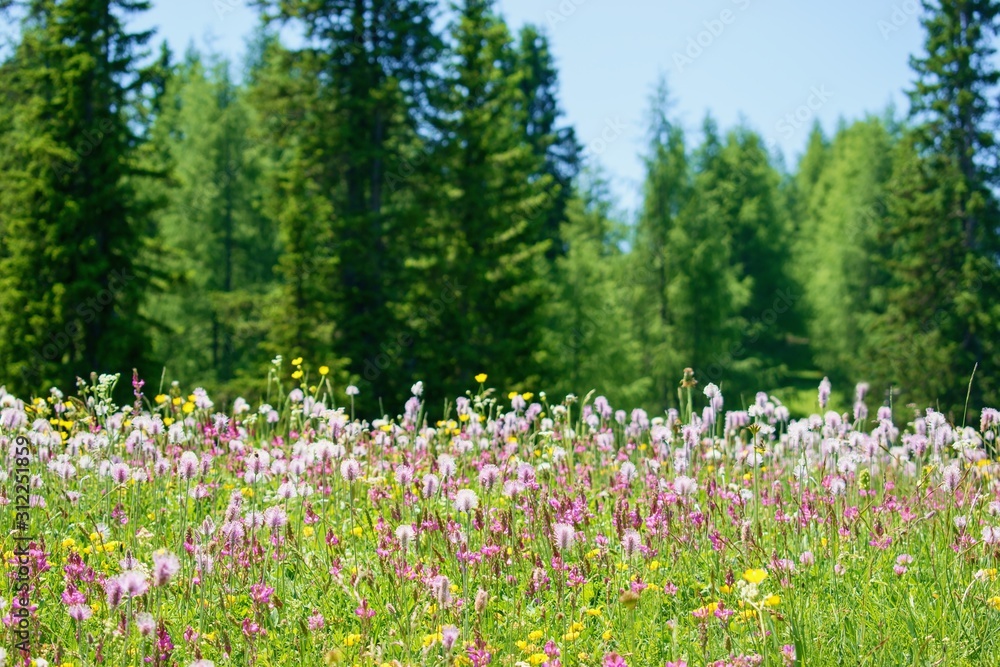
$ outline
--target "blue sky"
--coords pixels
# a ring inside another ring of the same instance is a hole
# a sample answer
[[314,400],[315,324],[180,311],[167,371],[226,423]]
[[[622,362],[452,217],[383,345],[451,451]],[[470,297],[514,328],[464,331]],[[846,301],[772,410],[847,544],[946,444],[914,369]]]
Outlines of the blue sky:
[[[562,106],[591,157],[599,161],[610,175],[621,204],[629,210],[638,206],[643,170],[641,155],[645,149],[645,115],[650,95],[659,76],[665,74],[675,102],[674,113],[695,140],[704,115],[710,111],[725,129],[744,119],[793,165],[803,148],[814,118],[831,132],[839,118],[853,119],[870,112],[881,113],[893,101],[901,115],[908,106],[902,91],[913,81],[907,58],[921,50],[922,37],[917,0],[841,0],[834,2],[791,0],[498,0],[499,8],[514,29],[529,21],[547,29],[560,72]],[[237,58],[244,50],[244,39],[256,23],[256,15],[244,0],[154,0],[154,9],[140,20],[142,25],[159,25],[159,35],[180,52],[190,42]]]

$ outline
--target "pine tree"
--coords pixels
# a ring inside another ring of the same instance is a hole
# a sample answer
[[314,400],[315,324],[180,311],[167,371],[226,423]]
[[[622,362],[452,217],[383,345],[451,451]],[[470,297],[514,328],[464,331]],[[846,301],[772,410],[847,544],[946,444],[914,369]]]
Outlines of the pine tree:
[[892,176],[888,184],[890,195],[878,239],[885,249],[878,266],[888,275],[886,285],[874,292],[869,316],[865,319],[866,343],[862,350],[864,360],[880,393],[890,398],[889,389],[895,389],[896,401],[938,404],[943,409],[960,409],[970,367],[962,367],[969,358],[961,353],[962,325],[953,306],[961,298],[963,265],[966,254],[963,245],[963,222],[954,204],[963,179],[956,168],[945,173],[921,156],[917,138],[910,134],[902,140],[894,153]]
[[750,344],[739,335],[745,324],[739,314],[750,298],[751,280],[741,274],[733,244],[738,222],[732,218],[733,187],[740,181],[734,177],[728,147],[721,144],[711,119],[706,119],[704,144],[694,154],[693,165],[696,173],[689,202],[668,236],[668,243],[674,259],[668,290],[674,318],[674,348],[683,351],[685,365],[694,369],[696,378],[702,383],[713,382],[732,390],[746,364],[744,348]]
[[935,402],[961,413],[969,374],[979,365],[972,396],[973,407],[998,400],[997,370],[1000,365],[1000,308],[992,296],[1000,292],[998,261],[1000,220],[993,188],[997,185],[996,158],[997,103],[996,90],[1000,74],[994,65],[992,40],[1000,22],[1000,3],[988,0],[942,0],[924,3],[925,54],[910,60],[917,77],[911,96],[911,112],[916,126],[895,157],[892,192],[882,242],[891,250],[884,267],[889,276],[883,299],[870,320],[872,352],[894,346],[893,353],[926,374],[915,378],[899,364],[895,369],[882,363],[878,368],[882,382],[900,382],[907,401]]
[[219,61],[207,72],[199,54],[190,51],[185,62],[166,85],[161,112],[154,126],[153,140],[169,163],[171,178],[165,193],[166,204],[157,217],[164,273],[173,277],[166,292],[150,305],[151,317],[163,324],[163,334],[156,337],[155,351],[167,362],[174,376],[190,382],[222,384],[232,381],[242,369],[253,372],[263,334],[261,307],[273,281],[277,242],[271,221],[263,215],[261,196],[262,153],[251,129],[257,124],[244,92],[230,78],[228,61]]
[[635,288],[629,278],[629,255],[622,250],[622,242],[626,237],[626,229],[614,211],[608,182],[599,171],[584,173],[576,195],[568,202],[567,217],[560,234],[566,244],[566,252],[557,258],[554,277],[557,293],[549,309],[551,321],[547,346],[551,351],[553,379],[551,394],[584,393],[592,389],[618,405],[640,405],[649,398],[651,385],[641,363],[641,348],[631,321],[630,303],[636,299]]
[[266,303],[265,321],[269,323],[269,332],[263,348],[271,356],[281,355],[288,359],[302,357],[313,365],[324,364],[338,369],[344,365],[336,351],[338,311],[331,299],[336,290],[341,249],[335,232],[339,224],[331,191],[339,182],[330,161],[335,149],[328,128],[337,121],[337,94],[320,84],[323,63],[320,57],[290,51],[266,37],[251,76],[249,93],[259,131],[253,135],[261,163],[262,213],[277,232],[279,256],[273,270],[278,279]]
[[651,101],[650,118],[650,146],[646,159],[646,174],[643,205],[636,228],[634,244],[637,261],[633,264],[634,282],[640,286],[633,311],[643,355],[643,364],[652,379],[652,393],[649,404],[664,409],[673,398],[675,381],[688,363],[683,352],[676,349],[677,338],[669,289],[672,277],[676,272],[673,252],[669,245],[669,237],[690,200],[692,185],[690,169],[682,129],[669,118],[670,101],[665,81],[661,80]]
[[138,316],[148,275],[137,261],[143,247],[142,230],[146,212],[134,192],[135,156],[139,140],[136,129],[146,76],[138,65],[151,32],[129,32],[125,20],[150,6],[141,0],[40,0],[29,4],[16,51],[0,73],[6,98],[0,126],[0,208],[3,212],[3,231],[0,255],[0,368],[14,391],[38,391],[47,383],[69,387],[76,376],[88,376],[90,372],[127,372],[133,367],[143,368],[146,323]]
[[515,65],[521,78],[520,85],[524,107],[521,114],[526,137],[537,155],[543,159],[541,175],[548,175],[551,180],[545,205],[544,239],[550,242],[548,256],[551,260],[566,251],[565,243],[559,236],[561,227],[565,221],[567,205],[573,193],[573,183],[580,170],[581,160],[581,149],[572,127],[558,124],[562,114],[558,100],[558,73],[551,55],[547,37],[531,24],[522,27]]
[[443,197],[431,215],[411,263],[409,309],[405,314],[412,327],[417,368],[448,397],[469,387],[476,373],[487,372],[499,387],[516,388],[536,385],[544,373],[539,351],[546,289],[544,253],[548,244],[541,240],[549,177],[532,178],[542,170],[542,162],[524,137],[521,110],[525,107],[518,76],[503,66],[513,61],[514,49],[509,31],[488,0],[468,0],[462,4],[452,29],[452,53],[446,67],[446,86],[438,129],[443,140],[433,159],[440,169]]
[[862,324],[863,314],[870,310],[873,292],[884,280],[877,268],[879,226],[884,216],[888,180],[891,172],[893,140],[882,122],[876,118],[870,118],[845,128],[834,137],[824,169],[815,182],[796,249],[804,292],[804,300],[810,311],[809,333],[816,364],[824,374],[847,383],[869,379],[867,363],[858,353],[864,342]]
[[750,294],[739,314],[746,324],[742,334],[742,352],[753,365],[744,377],[745,387],[773,386],[787,375],[790,363],[796,358],[796,351],[789,341],[789,333],[804,333],[804,319],[801,312],[801,292],[794,279],[791,257],[791,225],[788,212],[781,207],[780,176],[774,167],[759,135],[745,128],[738,128],[730,133],[722,151],[719,200],[719,214],[724,218],[732,236],[733,261],[739,268],[741,280],[746,279]]
[[278,20],[296,22],[304,31],[308,46],[297,51],[296,56],[309,59],[323,89],[309,105],[336,99],[333,119],[321,129],[330,141],[325,151],[303,155],[304,160],[317,160],[317,185],[328,194],[332,210],[332,233],[337,247],[334,268],[336,277],[325,289],[336,311],[335,349],[350,360],[350,371],[364,382],[363,403],[382,397],[393,403],[403,398],[403,352],[396,343],[404,328],[394,315],[405,291],[402,279],[407,235],[416,233],[422,215],[410,189],[421,185],[404,171],[405,155],[432,110],[429,99],[442,42],[434,30],[434,0],[259,0]]

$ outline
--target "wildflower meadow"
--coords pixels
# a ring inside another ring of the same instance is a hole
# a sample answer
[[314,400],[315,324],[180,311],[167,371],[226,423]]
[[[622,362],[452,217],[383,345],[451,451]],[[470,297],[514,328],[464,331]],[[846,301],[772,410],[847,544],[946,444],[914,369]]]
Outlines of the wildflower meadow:
[[3,597],[4,664],[54,667],[166,665],[589,666],[993,665],[1000,659],[1000,487],[995,452],[1000,413],[984,407],[977,424],[952,423],[932,408],[897,417],[889,407],[872,405],[866,385],[858,385],[852,413],[831,409],[829,382],[820,384],[814,413],[797,419],[778,400],[760,392],[749,405],[734,405],[715,384],[699,387],[688,374],[679,388],[680,409],[657,415],[610,404],[603,396],[565,396],[497,391],[481,373],[477,387],[441,406],[424,405],[421,382],[396,417],[354,414],[355,387],[333,388],[326,366],[311,372],[296,358],[291,370],[278,358],[271,369],[265,401],[218,406],[204,390],[169,385],[152,392],[134,376],[134,403],[115,405],[116,374],[79,382],[77,396],[53,392],[31,401],[0,391],[0,432],[5,454],[1,503],[15,529],[4,533],[4,559],[11,588]]

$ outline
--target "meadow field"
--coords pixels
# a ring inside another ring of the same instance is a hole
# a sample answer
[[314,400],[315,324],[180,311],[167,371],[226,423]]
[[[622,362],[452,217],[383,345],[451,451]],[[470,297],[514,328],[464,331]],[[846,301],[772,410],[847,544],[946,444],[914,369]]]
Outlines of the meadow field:
[[272,365],[266,404],[238,399],[224,412],[204,390],[168,385],[154,393],[133,377],[134,403],[119,407],[112,398],[118,376],[95,377],[71,397],[56,391],[31,401],[0,391],[0,429],[5,455],[2,506],[13,531],[4,531],[4,562],[14,595],[3,598],[5,664],[34,666],[389,665],[601,666],[994,665],[1000,658],[1000,488],[995,451],[1000,412],[984,407],[976,424],[954,424],[931,408],[896,420],[858,385],[853,413],[831,410],[829,382],[818,387],[814,414],[800,418],[763,392],[748,406],[732,405],[713,384],[700,388],[689,375],[678,390],[683,410],[657,415],[612,405],[603,397],[499,392],[482,373],[477,387],[442,406],[425,406],[420,382],[397,417],[366,420],[350,404],[334,405],[327,367],[309,370],[297,359]]

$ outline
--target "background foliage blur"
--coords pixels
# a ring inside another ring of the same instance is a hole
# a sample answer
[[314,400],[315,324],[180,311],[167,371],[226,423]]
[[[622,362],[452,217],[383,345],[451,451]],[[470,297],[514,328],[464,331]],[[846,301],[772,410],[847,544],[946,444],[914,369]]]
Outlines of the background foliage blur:
[[[513,32],[488,0],[465,0],[447,7],[431,0],[256,0],[263,21],[246,62],[234,64],[207,53],[150,52],[151,33],[129,32],[130,17],[149,8],[144,0],[0,0],[4,18],[19,28],[0,68],[0,375],[9,389],[26,394],[72,385],[77,376],[139,368],[141,375],[205,386],[225,399],[257,390],[272,356],[303,357],[308,368],[330,365],[337,390],[357,383],[361,408],[400,405],[414,380],[425,380],[431,401],[461,394],[481,371],[505,391],[601,392],[614,402],[659,410],[673,403],[684,367],[744,404],[764,387],[792,406],[826,374],[847,397],[857,380],[894,405],[925,402],[961,414],[975,365],[971,406],[999,403],[1000,328],[996,151],[998,76],[992,60],[1000,2],[981,0],[924,2],[925,50],[911,60],[915,74],[909,117],[885,114],[842,123],[830,137],[816,127],[795,170],[786,170],[750,127],[719,128],[709,116],[698,137],[686,136],[672,117],[666,82],[650,97],[644,202],[636,221],[621,216],[598,164],[589,163],[560,110],[556,69],[544,32],[530,25]],[[294,49],[277,37],[285,27],[304,36]]]

